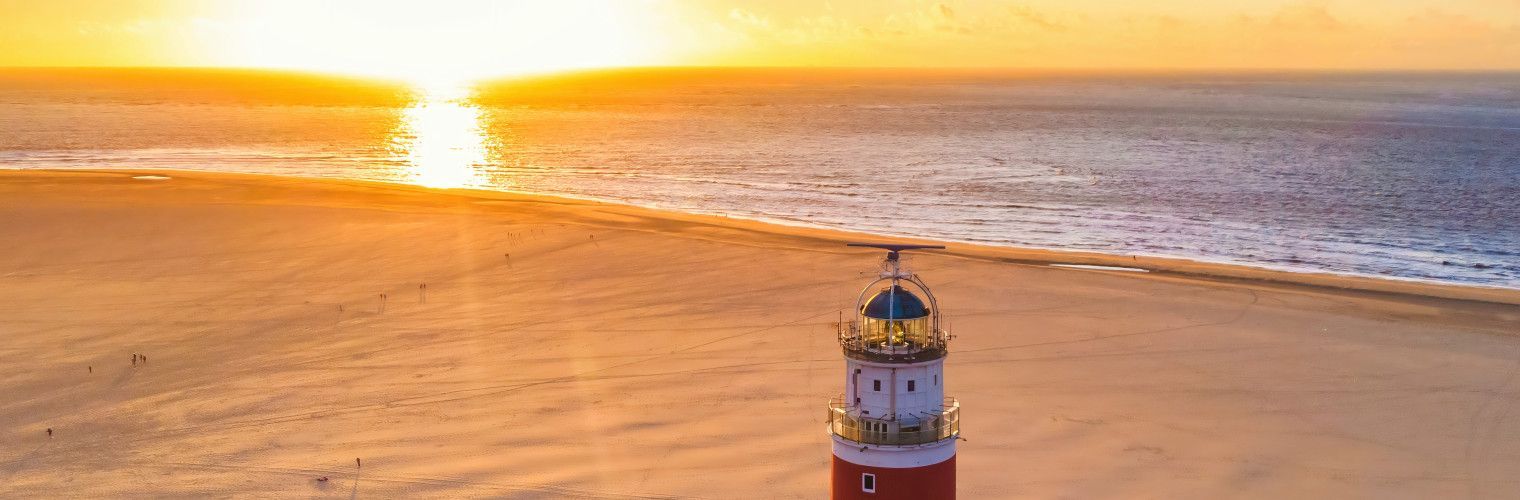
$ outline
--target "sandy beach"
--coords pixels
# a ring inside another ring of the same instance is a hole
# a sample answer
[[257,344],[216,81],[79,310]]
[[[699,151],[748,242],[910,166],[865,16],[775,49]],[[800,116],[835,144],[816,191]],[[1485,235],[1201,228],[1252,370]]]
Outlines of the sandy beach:
[[[843,388],[843,364],[831,324],[848,311],[881,256],[841,244],[869,237],[556,198],[355,182],[182,172],[0,171],[0,447],[0,498],[368,497],[373,498],[822,498],[827,495],[829,451],[824,405]],[[945,384],[963,406],[958,489],[962,498],[1514,498],[1520,495],[1520,316],[1520,292],[1321,275],[1299,275],[1183,261],[951,245],[947,251],[917,254],[910,263],[936,290],[954,333]],[[1142,267],[1150,273],[1049,267],[1048,262]]]

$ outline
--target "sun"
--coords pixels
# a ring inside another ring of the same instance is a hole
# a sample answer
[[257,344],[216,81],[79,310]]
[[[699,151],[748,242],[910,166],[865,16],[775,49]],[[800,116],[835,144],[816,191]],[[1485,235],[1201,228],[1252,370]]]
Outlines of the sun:
[[483,0],[436,0],[424,2],[395,0],[338,0],[323,2],[271,0],[229,3],[227,11],[206,22],[207,29],[220,35],[210,48],[225,65],[308,70],[401,78],[418,82],[429,88],[443,88],[480,77],[545,72],[579,68],[647,65],[665,62],[669,51],[660,34],[669,11],[650,1],[609,2],[584,0],[514,2]]

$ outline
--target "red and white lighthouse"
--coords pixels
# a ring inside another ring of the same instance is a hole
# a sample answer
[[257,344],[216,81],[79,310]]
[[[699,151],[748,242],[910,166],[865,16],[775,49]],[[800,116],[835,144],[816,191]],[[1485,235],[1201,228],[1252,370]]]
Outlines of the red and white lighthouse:
[[959,427],[959,403],[945,396],[943,364],[950,335],[940,327],[939,305],[925,283],[901,265],[900,251],[944,247],[940,246],[850,243],[889,251],[878,278],[864,288],[856,304],[856,319],[840,322],[839,337],[846,363],[845,393],[829,403],[828,422],[833,448],[831,498],[836,499],[915,499],[938,500],[955,498],[955,458]]

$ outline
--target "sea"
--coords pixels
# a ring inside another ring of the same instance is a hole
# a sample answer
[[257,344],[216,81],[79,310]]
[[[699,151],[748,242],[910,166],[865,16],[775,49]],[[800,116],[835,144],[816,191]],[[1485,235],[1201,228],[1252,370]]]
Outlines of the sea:
[[1357,72],[1104,73],[967,70],[650,68],[419,85],[359,78],[250,70],[0,68],[0,169],[176,169],[342,178],[549,194],[788,224],[979,244],[1182,258],[1276,269],[1520,289],[1520,74]]

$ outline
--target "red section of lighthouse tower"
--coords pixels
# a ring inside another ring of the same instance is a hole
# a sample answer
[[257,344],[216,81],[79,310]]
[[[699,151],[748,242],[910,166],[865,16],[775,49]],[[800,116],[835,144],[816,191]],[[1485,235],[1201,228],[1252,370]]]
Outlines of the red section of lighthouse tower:
[[[832,484],[831,499],[873,499],[878,500],[955,498],[955,460],[953,454],[948,460],[929,466],[913,468],[876,468],[859,465],[834,457],[832,461]],[[862,490],[861,479],[864,474],[876,474],[876,493],[868,493]]]
[[902,267],[899,252],[919,248],[943,248],[931,246],[852,244],[888,250],[879,278],[866,286],[857,302],[854,320],[840,323],[839,336],[846,364],[845,391],[829,404],[828,420],[833,452],[831,497],[835,499],[955,499],[955,444],[959,436],[959,403],[944,396],[944,364],[950,335],[940,327],[938,303],[925,283],[915,274]]

